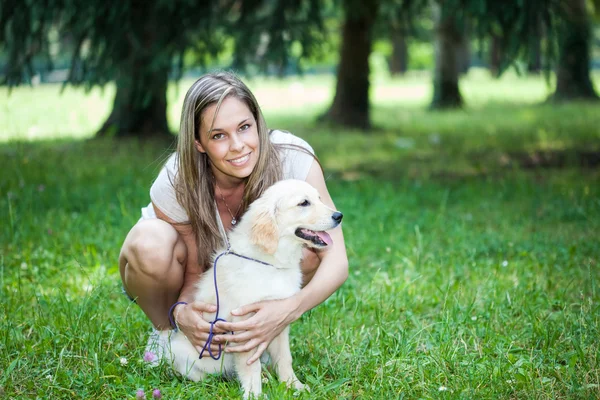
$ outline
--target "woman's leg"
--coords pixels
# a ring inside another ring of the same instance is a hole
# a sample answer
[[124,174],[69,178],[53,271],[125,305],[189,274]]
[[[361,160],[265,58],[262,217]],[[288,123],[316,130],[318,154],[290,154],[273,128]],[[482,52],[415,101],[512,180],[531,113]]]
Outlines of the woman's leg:
[[159,219],[140,220],[128,234],[123,244],[119,258],[120,273],[124,288],[130,297],[134,298],[140,307],[158,330],[169,329],[170,325],[168,315],[169,307],[176,302],[183,284],[187,253],[185,244],[175,229],[168,223]]
[[305,286],[311,281],[319,266],[321,261],[320,259],[314,250],[307,248],[303,248],[303,257],[301,263],[301,269],[303,277],[303,281],[302,286]]

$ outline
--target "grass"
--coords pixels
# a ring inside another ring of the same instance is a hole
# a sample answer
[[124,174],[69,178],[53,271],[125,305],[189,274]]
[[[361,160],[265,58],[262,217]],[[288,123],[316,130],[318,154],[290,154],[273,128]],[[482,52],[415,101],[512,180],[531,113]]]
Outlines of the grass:
[[[535,78],[489,81],[475,75],[465,82],[466,111],[427,113],[414,87],[426,88],[426,79],[416,77],[388,82],[402,94],[400,99],[386,98],[375,100],[374,119],[379,129],[372,134],[332,129],[314,123],[311,112],[327,101],[330,82],[325,77],[299,82],[252,81],[262,101],[294,89],[322,99],[302,111],[309,98],[295,95],[289,113],[268,99],[264,108],[271,126],[286,128],[310,140],[325,165],[332,195],[345,216],[344,225],[351,270],[349,279],[335,295],[291,326],[294,364],[300,378],[311,386],[311,392],[298,398],[437,398],[468,399],[482,398],[591,399],[600,397],[600,290],[598,279],[600,212],[599,169],[580,162],[582,155],[599,151],[600,117],[597,104],[536,105],[545,95],[543,82]],[[134,398],[137,388],[160,388],[165,399],[239,396],[238,384],[213,377],[201,385],[179,380],[163,367],[151,369],[141,360],[149,325],[138,308],[122,297],[116,261],[123,237],[139,217],[139,208],[148,202],[148,189],[166,152],[162,144],[144,141],[74,140],[69,137],[87,137],[108,110],[107,98],[98,93],[85,98],[76,90],[56,99],[52,86],[15,92],[4,114],[11,116],[6,141],[36,125],[37,133],[60,140],[31,142],[10,140],[1,145],[0,225],[0,398]],[[295,398],[265,370],[265,390],[270,398]],[[64,109],[76,116],[67,123],[60,119]],[[55,111],[40,111],[49,99]],[[376,86],[375,93],[387,93],[389,86]],[[98,113],[86,112],[87,100]]]

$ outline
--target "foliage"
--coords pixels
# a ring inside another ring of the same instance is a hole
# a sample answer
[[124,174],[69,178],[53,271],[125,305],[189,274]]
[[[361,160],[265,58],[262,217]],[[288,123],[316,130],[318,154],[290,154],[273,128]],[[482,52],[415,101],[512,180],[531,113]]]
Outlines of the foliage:
[[519,60],[527,60],[536,49],[537,43],[540,39],[539,28],[543,27],[548,45],[544,47],[544,55],[548,62],[545,67],[549,69],[558,56],[556,44],[558,40],[559,30],[563,11],[562,0],[511,1],[507,2],[468,0],[443,0],[442,5],[442,11],[448,15],[453,15],[461,25],[468,24],[481,43],[493,35],[502,38],[503,47],[500,55],[501,61],[499,74]]
[[381,2],[378,16],[379,22],[374,29],[375,38],[390,38],[395,30],[400,30],[409,36],[416,38],[420,40],[425,40],[431,37],[431,32],[433,25],[430,16],[431,11],[429,2],[422,0],[389,0]]
[[[233,66],[241,70],[250,65],[258,65],[262,71],[273,65],[284,69],[291,63],[297,64],[300,58],[314,56],[323,38],[321,11],[315,0],[301,0],[290,2],[277,0],[233,1],[204,1],[180,0],[176,1],[154,0],[150,2],[122,1],[39,0],[30,2],[13,1],[3,2],[0,9],[0,43],[9,56],[4,84],[15,85],[29,81],[36,72],[36,59],[43,57],[51,68],[53,59],[67,50],[71,53],[69,84],[102,85],[118,76],[122,64],[129,59],[144,59],[144,54],[152,57],[150,62],[136,66],[150,75],[168,65],[176,77],[182,73],[187,59],[202,65],[218,56],[222,51],[233,48]],[[227,45],[228,39],[233,40],[233,45]]]
[[[600,118],[595,105],[538,106],[530,104],[543,97],[544,82],[521,79],[521,89],[507,75],[504,81],[475,80],[464,90],[468,110],[428,113],[420,108],[428,99],[412,92],[417,83],[408,79],[395,82],[404,99],[385,98],[388,81],[376,86],[375,123],[382,128],[368,138],[356,131],[334,130],[314,124],[310,107],[300,107],[296,116],[273,100],[290,88],[263,80],[268,91],[254,90],[265,98],[265,109],[271,126],[285,128],[310,140],[324,164],[332,197],[345,215],[344,228],[351,266],[349,281],[331,298],[292,326],[292,350],[299,377],[311,386],[311,394],[300,394],[297,398],[598,398],[600,307],[598,276],[599,249],[593,239],[600,228],[600,177],[597,168],[580,167],[575,156],[561,166],[521,165],[518,157],[506,164],[503,158],[557,149],[576,156],[578,148],[598,151]],[[13,142],[0,145],[4,179],[0,180],[0,347],[0,393],[8,398],[134,398],[138,389],[160,388],[164,398],[229,398],[240,395],[237,383],[212,377],[201,385],[179,380],[165,367],[151,368],[142,360],[149,324],[138,308],[122,296],[116,262],[123,237],[139,216],[139,208],[148,202],[148,188],[166,155],[165,148],[149,140],[71,140],[49,142]],[[296,399],[278,383],[270,371],[263,371],[268,398]],[[305,81],[312,94],[331,82]],[[78,98],[65,96],[64,108],[78,108]],[[503,104],[490,96],[503,91]]]
[[324,36],[323,15],[329,13],[327,2],[323,3],[316,0],[297,0],[293,1],[277,0],[254,0],[241,2],[239,16],[233,16],[229,31],[235,39],[236,47],[234,52],[233,67],[240,70],[246,70],[248,65],[256,65],[262,72],[273,68],[278,75],[300,70],[300,60],[322,54],[322,43],[326,41]]
[[300,0],[294,1],[272,0],[236,1],[153,0],[148,2],[136,0],[116,1],[58,0],[10,1],[0,4],[0,50],[8,54],[5,74],[0,84],[12,86],[31,81],[36,73],[36,58],[45,57],[50,68],[54,56],[61,53],[50,44],[63,44],[71,52],[69,73],[65,84],[83,85],[88,89],[114,81],[116,85],[115,99],[112,111],[98,132],[99,136],[160,136],[170,139],[166,114],[167,106],[165,96],[169,77],[179,79],[189,59],[200,64],[202,68],[207,60],[219,60],[222,52],[233,49],[233,65],[242,71],[250,64],[258,65],[261,71],[273,66],[279,74],[285,72],[292,60],[296,67],[299,59],[314,55],[322,37],[321,12],[316,0]]
[[35,72],[32,63],[35,57],[46,57],[51,64],[52,57],[65,49],[51,50],[49,46],[51,32],[60,37],[59,43],[69,43],[68,49],[72,52],[68,82],[75,84],[85,84],[88,88],[95,85],[103,85],[117,77],[124,63],[151,57],[152,61],[145,65],[137,66],[151,74],[172,64],[177,74],[181,72],[181,61],[185,51],[191,47],[204,55],[215,54],[221,46],[221,29],[216,23],[217,10],[213,2],[197,2],[189,0],[170,1],[156,0],[151,2],[117,1],[47,0],[27,2],[3,2],[0,41],[9,53],[8,67],[5,84],[14,85],[29,81]]

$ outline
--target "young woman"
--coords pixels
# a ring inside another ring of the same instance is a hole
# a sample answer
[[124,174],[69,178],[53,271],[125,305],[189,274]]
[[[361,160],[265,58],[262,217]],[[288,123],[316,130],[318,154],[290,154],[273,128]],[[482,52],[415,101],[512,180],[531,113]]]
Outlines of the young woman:
[[[186,94],[183,106],[177,150],[167,161],[150,190],[151,203],[142,210],[142,218],[131,230],[124,241],[119,260],[121,277],[125,291],[142,309],[155,327],[146,348],[161,357],[163,349],[155,330],[171,329],[168,313],[175,303],[184,301],[171,311],[179,328],[199,350],[206,344],[210,325],[202,317],[202,312],[215,312],[216,305],[193,302],[194,287],[200,275],[209,265],[211,256],[251,203],[268,187],[278,180],[290,178],[305,180],[317,189],[325,203],[335,208],[327,189],[323,174],[310,146],[303,140],[287,132],[268,130],[256,99],[244,83],[231,73],[221,72],[203,76],[193,84]],[[219,333],[234,331],[234,335],[216,335],[212,344],[215,348],[221,340],[245,344],[227,349],[232,352],[244,352],[257,347],[256,353],[247,363],[251,363],[259,358],[273,338],[305,312],[320,304],[339,288],[348,276],[348,264],[342,231],[340,227],[330,232],[334,245],[322,251],[305,250],[302,265],[304,284],[300,292],[290,298],[249,304],[235,311],[235,315],[254,314],[245,321],[234,323],[218,322]]]

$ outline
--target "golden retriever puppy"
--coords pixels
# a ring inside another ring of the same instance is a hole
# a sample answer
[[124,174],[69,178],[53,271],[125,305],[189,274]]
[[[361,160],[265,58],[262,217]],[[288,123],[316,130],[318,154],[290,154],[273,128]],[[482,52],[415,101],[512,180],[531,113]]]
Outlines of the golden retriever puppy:
[[[325,231],[339,226],[343,215],[321,203],[317,190],[302,180],[283,180],[268,188],[261,197],[254,202],[229,236],[230,248],[222,248],[213,257],[218,259],[216,265],[207,270],[200,279],[195,300],[218,305],[218,318],[228,319],[235,322],[249,317],[232,317],[230,312],[241,306],[264,300],[288,298],[300,290],[302,279],[300,267],[303,247],[323,248],[332,244],[331,237]],[[166,332],[162,334],[169,336],[172,365],[177,372],[194,381],[199,381],[208,373],[236,374],[244,391],[244,398],[261,393],[261,361],[249,365],[245,363],[256,349],[245,353],[222,353],[222,357],[215,359],[206,355],[199,359],[199,353],[181,332]],[[289,386],[300,390],[305,388],[294,373],[289,343],[289,326],[272,341],[267,350],[269,360],[274,366],[279,378]],[[216,313],[203,315],[210,323],[216,319]],[[214,289],[217,281],[218,292]]]

